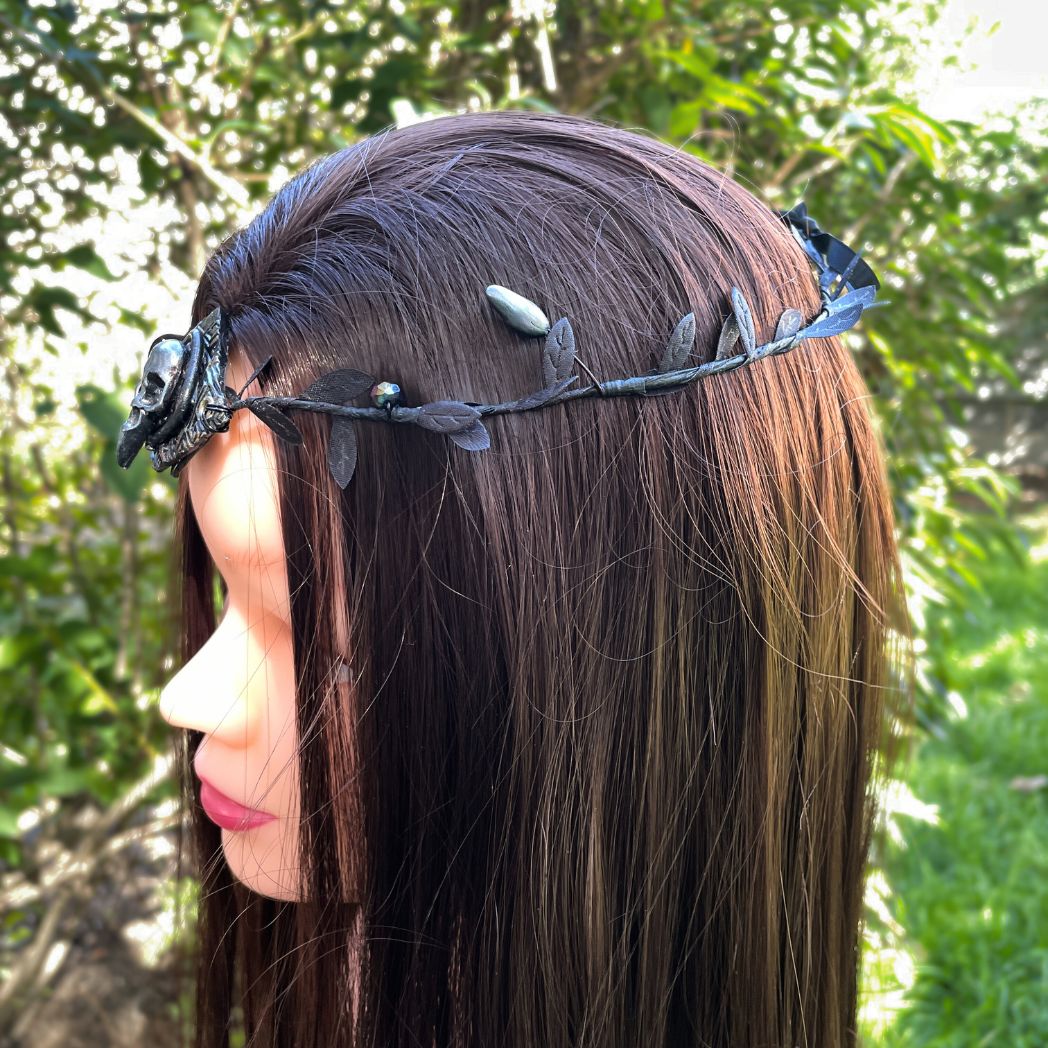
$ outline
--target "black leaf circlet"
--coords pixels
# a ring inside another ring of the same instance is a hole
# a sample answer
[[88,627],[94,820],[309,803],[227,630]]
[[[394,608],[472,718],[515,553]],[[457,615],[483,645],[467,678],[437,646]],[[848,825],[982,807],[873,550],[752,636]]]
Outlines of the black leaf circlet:
[[[650,373],[621,379],[598,380],[576,352],[575,332],[566,316],[551,324],[538,304],[498,284],[486,287],[487,299],[511,329],[526,337],[543,337],[542,388],[516,400],[489,405],[444,399],[416,406],[405,406],[399,385],[347,367],[323,375],[297,396],[243,396],[244,391],[268,368],[272,358],[262,361],[238,392],[224,384],[231,333],[229,314],[218,306],[184,336],[162,335],[150,345],[128,418],[121,427],[117,447],[118,465],[128,468],[143,445],[149,446],[153,468],[176,475],[214,433],[226,431],[233,412],[245,407],[285,442],[299,446],[304,438],[287,411],[312,411],[332,416],[327,457],[329,471],[340,488],[348,486],[357,466],[356,420],[410,423],[444,436],[466,451],[482,451],[491,446],[485,416],[531,410],[590,396],[661,395],[677,392],[698,379],[732,370],[769,356],[785,353],[806,339],[834,336],[854,327],[864,311],[874,306],[880,284],[872,269],[855,251],[818,227],[802,202],[789,211],[777,212],[818,270],[823,308],[806,325],[799,309],[787,309],[779,316],[772,341],[758,346],[753,310],[739,288],[730,289],[730,311],[722,326],[712,361],[688,367],[695,346],[696,326],[693,312],[681,317]],[[590,385],[577,387],[576,363],[592,381]],[[368,394],[370,406],[351,404]]]

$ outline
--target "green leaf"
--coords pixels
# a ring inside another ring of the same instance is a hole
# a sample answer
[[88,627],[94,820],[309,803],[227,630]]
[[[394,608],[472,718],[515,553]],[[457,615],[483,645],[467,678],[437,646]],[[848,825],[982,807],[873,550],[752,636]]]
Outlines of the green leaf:
[[115,441],[121,427],[129,415],[131,395],[104,390],[93,384],[85,384],[77,387],[76,394],[80,411],[95,430],[105,437]]
[[18,820],[21,812],[6,805],[0,806],[0,837],[16,839],[21,835],[18,826]]
[[100,257],[92,246],[85,244],[76,247],[66,252],[63,257],[65,262],[83,270],[103,280],[111,281],[118,278],[109,269],[104,260]]
[[128,503],[135,503],[140,501],[148,485],[160,475],[152,467],[147,454],[147,449],[143,449],[127,469],[121,468],[116,459],[116,440],[105,442],[99,463],[100,473],[112,490]]
[[65,288],[38,284],[26,296],[25,300],[37,313],[40,325],[48,332],[58,337],[64,337],[65,333],[55,314],[57,308],[66,309],[86,319],[91,319],[89,311],[84,308],[77,297]]

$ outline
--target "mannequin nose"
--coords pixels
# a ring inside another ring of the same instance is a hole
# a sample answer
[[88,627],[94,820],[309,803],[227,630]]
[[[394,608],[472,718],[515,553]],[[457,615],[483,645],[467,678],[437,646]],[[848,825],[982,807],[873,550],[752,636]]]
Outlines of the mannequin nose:
[[198,730],[232,747],[249,747],[261,731],[271,730],[270,705],[276,697],[294,688],[291,631],[270,616],[257,616],[248,621],[232,603],[219,626],[204,645],[165,686],[159,697],[159,711],[166,721],[176,727]]

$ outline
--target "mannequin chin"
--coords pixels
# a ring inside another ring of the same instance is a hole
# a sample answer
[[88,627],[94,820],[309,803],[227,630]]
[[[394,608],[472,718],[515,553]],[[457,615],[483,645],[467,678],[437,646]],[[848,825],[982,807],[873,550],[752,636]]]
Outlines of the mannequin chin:
[[[289,598],[274,467],[272,436],[249,411],[234,412],[228,432],[214,435],[186,466],[191,504],[207,547],[227,587],[227,604],[219,626],[198,653],[169,682],[160,695],[160,712],[171,725],[204,732],[194,760],[194,772],[209,786],[210,810],[215,811],[215,790],[243,806],[275,816],[262,824],[222,830],[222,850],[233,875],[254,892],[285,901],[301,900],[297,739],[295,716],[295,684]],[[234,350],[227,371],[227,383],[239,389],[251,371]],[[230,806],[220,798],[218,807],[226,811]]]

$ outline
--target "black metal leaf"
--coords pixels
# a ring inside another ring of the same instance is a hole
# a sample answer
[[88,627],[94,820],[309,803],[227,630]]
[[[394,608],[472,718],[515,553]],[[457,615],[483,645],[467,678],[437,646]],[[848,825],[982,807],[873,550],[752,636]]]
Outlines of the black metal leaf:
[[345,489],[353,475],[357,462],[357,439],[354,425],[350,419],[333,415],[328,447],[328,465],[333,477],[340,488]]
[[829,337],[850,329],[859,319],[863,311],[862,304],[857,304],[848,309],[834,313],[816,322],[806,329],[805,334],[806,338],[821,337]]
[[560,394],[579,379],[577,375],[572,375],[552,385],[527,395],[513,403],[513,410],[517,411],[540,407]]
[[227,401],[234,401],[240,398],[237,391],[227,385],[224,388],[224,393]]
[[751,310],[739,288],[733,288],[731,292],[731,299],[733,311],[739,328],[739,336],[743,344],[744,349],[747,355],[752,354],[756,347],[756,341],[755,328]]
[[303,399],[326,403],[344,404],[369,391],[376,384],[374,377],[355,369],[340,369],[321,376],[302,393],[297,396]]
[[781,313],[776,329],[773,341],[778,341],[785,338],[790,337],[800,330],[803,320],[803,315],[798,309],[790,308]]
[[236,395],[238,399],[242,397],[244,392],[259,375],[269,366],[273,359],[271,355],[265,359],[259,366],[255,368],[251,375],[243,385],[240,390]]
[[659,374],[681,369],[684,365],[694,346],[696,331],[694,313],[689,313],[679,321],[665,348],[661,359],[656,369]]
[[264,401],[250,400],[247,405],[253,413],[287,443],[294,445],[301,445],[303,441],[302,435],[295,425],[287,418],[279,408]]
[[425,404],[420,406],[415,420],[417,424],[431,431],[449,434],[455,432],[461,432],[470,428],[481,416],[478,409],[459,401],[445,400]]
[[734,316],[729,316],[722,326],[718,342],[715,359],[720,360],[736,355],[735,347],[740,335],[738,323]]
[[831,300],[827,305],[828,312],[834,313],[860,305],[865,308],[871,306],[875,299],[878,288],[871,286],[866,286],[852,290],[838,298]]
[[469,451],[479,451],[487,449],[490,445],[490,437],[482,421],[479,419],[465,430],[448,433],[448,437],[457,445]]
[[572,327],[567,318],[561,318],[552,327],[546,337],[543,354],[543,384],[548,387],[567,378],[574,366],[575,358],[575,339]]

